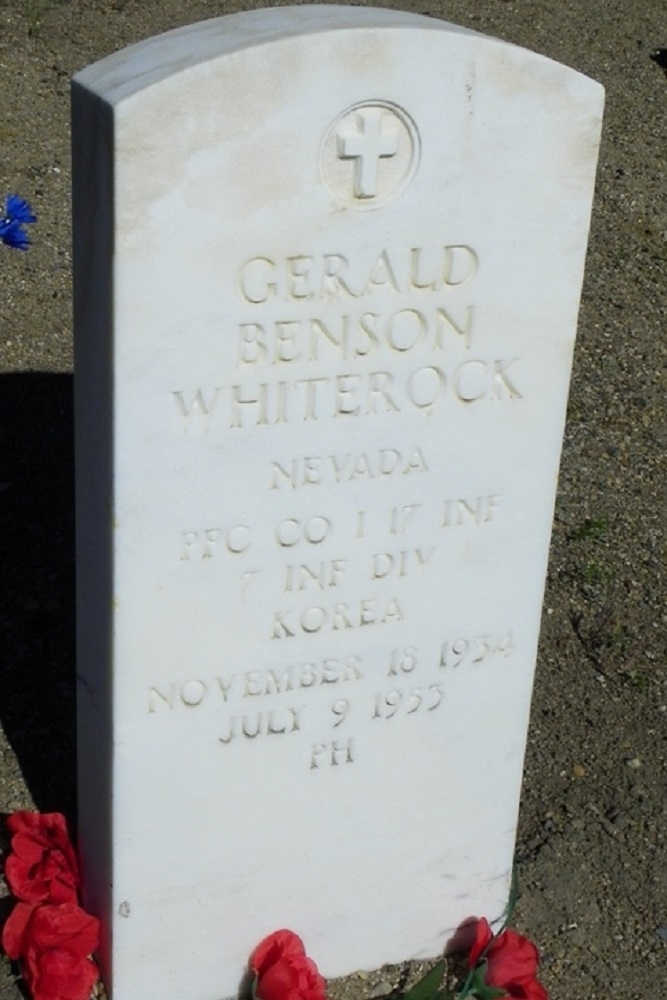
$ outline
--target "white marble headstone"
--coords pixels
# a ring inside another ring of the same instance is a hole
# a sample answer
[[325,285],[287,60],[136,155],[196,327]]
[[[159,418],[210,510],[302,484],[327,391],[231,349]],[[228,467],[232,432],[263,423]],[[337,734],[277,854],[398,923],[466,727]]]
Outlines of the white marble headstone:
[[119,52],[79,73],[73,87],[79,587],[80,825],[88,905],[104,919],[103,968],[114,1000],[214,1000],[235,994],[250,951],[266,933],[285,926],[299,933],[327,977],[441,953],[460,924],[470,917],[499,918],[507,900],[542,598],[604,96],[599,84],[544,57],[433,19],[380,9],[299,6],[243,13],[174,31]]

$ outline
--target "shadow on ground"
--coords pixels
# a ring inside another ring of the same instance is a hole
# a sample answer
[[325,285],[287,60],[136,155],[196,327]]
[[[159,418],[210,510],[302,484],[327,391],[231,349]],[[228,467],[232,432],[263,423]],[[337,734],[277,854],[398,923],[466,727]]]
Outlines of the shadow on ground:
[[0,723],[14,750],[25,781],[37,808],[43,811],[57,810],[74,817],[76,804],[75,697],[75,579],[73,427],[72,374],[20,373],[0,375],[0,426],[2,430],[2,462],[0,468],[0,509],[5,528],[0,533],[0,565],[5,585],[0,614],[0,629],[6,644],[0,683]]

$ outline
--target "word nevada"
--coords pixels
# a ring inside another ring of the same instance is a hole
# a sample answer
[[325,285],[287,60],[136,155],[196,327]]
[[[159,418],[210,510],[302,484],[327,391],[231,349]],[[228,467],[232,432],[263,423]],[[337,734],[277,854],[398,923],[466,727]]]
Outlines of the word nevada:
[[417,447],[409,453],[403,454],[393,447],[355,454],[348,453],[320,456],[299,457],[287,462],[273,461],[271,468],[271,489],[277,489],[285,485],[294,489],[303,486],[348,482],[359,478],[368,479],[398,475],[406,475],[412,472],[428,472],[428,467],[421,448]]

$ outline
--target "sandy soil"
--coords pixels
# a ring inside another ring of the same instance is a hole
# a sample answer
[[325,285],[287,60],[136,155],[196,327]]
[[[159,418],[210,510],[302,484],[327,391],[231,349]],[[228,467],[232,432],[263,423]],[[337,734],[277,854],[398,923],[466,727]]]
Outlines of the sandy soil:
[[[517,855],[522,890],[515,921],[542,949],[542,978],[553,1000],[641,1000],[667,997],[667,848],[666,837],[667,691],[664,589],[665,445],[664,379],[667,252],[667,8],[664,0],[424,0],[403,5],[529,47],[594,77],[607,88],[607,109],[554,531],[528,749]],[[4,581],[0,628],[4,641],[0,701],[0,812],[34,806],[75,815],[72,382],[68,89],[70,74],[113,50],[171,27],[239,9],[240,5],[194,0],[2,0],[0,7],[0,192],[17,191],[32,201],[40,218],[30,253],[0,252],[0,510],[0,561]],[[386,995],[399,982],[401,970],[391,969],[342,981],[333,988],[338,999]],[[19,1000],[15,969],[0,961],[0,998]]]

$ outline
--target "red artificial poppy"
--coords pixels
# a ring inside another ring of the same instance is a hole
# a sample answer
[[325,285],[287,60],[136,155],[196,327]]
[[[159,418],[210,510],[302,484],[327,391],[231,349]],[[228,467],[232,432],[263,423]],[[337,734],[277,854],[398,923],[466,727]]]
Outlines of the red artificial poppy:
[[44,814],[22,811],[10,816],[7,821],[8,828],[12,834],[11,851],[5,863],[5,874],[10,890],[20,900],[30,903],[76,903],[79,880],[78,866],[75,852],[68,835],[65,818],[59,813]]
[[23,949],[24,937],[27,925],[35,907],[33,903],[19,902],[10,913],[2,928],[2,946],[7,955],[13,960],[18,960]]
[[302,940],[290,930],[279,930],[266,937],[252,953],[249,964],[255,978],[254,995],[261,1000],[325,1000],[325,981],[320,975],[314,962],[306,956]]
[[10,958],[20,958],[23,976],[34,1000],[88,1000],[93,986],[99,977],[99,971],[90,957],[99,944],[99,921],[74,904],[68,903],[56,905],[48,904],[33,906],[20,902],[10,916],[3,931],[3,944]]
[[484,978],[486,985],[504,990],[508,996],[517,1000],[548,1000],[547,993],[536,978],[539,954],[535,945],[526,938],[511,930],[505,930],[495,938],[486,919],[482,918],[477,923],[475,941],[469,954],[469,965],[472,970],[483,959],[487,964]]

